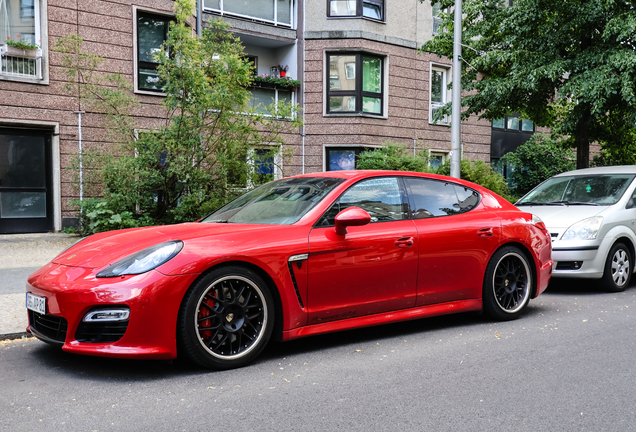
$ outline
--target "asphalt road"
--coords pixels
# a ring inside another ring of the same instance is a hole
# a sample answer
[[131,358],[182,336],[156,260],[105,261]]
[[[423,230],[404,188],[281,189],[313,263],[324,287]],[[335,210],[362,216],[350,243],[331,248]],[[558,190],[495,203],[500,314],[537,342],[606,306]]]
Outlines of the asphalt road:
[[636,285],[619,294],[599,293],[592,284],[553,284],[544,294],[531,303],[525,316],[513,322],[494,323],[470,313],[320,336],[270,346],[257,362],[239,370],[213,373],[182,362],[112,360],[70,355],[36,340],[18,341],[0,346],[0,430],[13,431],[133,431],[137,430],[174,431],[518,431],[636,431],[636,346],[634,339],[636,316]]

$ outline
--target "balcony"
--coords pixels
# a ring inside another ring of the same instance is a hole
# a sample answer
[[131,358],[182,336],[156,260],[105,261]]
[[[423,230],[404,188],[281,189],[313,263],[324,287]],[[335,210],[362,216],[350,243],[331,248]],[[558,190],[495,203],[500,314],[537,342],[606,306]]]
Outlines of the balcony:
[[292,28],[294,27],[294,21],[293,0],[203,0],[204,11],[210,12],[224,16],[231,16],[266,23],[271,25]]
[[25,50],[4,44],[0,46],[0,58],[1,63],[0,74],[13,77],[33,79],[42,79],[42,49]]

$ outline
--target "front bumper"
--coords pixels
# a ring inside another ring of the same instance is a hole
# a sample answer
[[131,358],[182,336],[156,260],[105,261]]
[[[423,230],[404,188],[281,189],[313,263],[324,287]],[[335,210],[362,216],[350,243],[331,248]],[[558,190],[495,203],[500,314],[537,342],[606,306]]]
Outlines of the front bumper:
[[[155,271],[137,275],[103,279],[95,277],[96,270],[77,267],[69,267],[51,263],[34,273],[27,282],[27,291],[46,298],[46,315],[40,315],[29,310],[29,326],[26,330],[46,342],[61,345],[62,349],[73,353],[109,357],[149,359],[169,359],[177,357],[176,330],[179,308],[183,296],[198,274],[167,276]],[[130,316],[123,329],[123,336],[114,342],[88,342],[78,340],[78,329],[84,316],[94,308],[104,306],[127,306],[130,310]]]
[[[554,262],[553,273],[553,277],[572,278],[583,278],[598,279],[603,276],[606,258],[613,243],[611,240],[603,240],[600,244],[596,242],[594,244],[579,242],[573,242],[555,241],[552,245],[552,257]],[[567,263],[580,263],[578,269],[558,268],[561,267],[567,267]]]

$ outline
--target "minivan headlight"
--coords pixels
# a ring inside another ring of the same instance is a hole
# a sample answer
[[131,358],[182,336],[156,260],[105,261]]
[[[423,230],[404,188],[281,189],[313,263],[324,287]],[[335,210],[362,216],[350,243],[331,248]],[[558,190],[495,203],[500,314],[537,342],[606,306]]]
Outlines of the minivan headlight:
[[562,238],[562,240],[592,240],[596,239],[604,218],[600,216],[595,216],[590,218],[582,220],[574,224],[567,229]]
[[145,249],[144,249],[117,262],[106,268],[97,274],[97,277],[103,278],[114,277],[125,275],[132,275],[144,273],[153,269],[163,264],[171,259],[179,253],[183,246],[183,242],[179,240],[162,243]]

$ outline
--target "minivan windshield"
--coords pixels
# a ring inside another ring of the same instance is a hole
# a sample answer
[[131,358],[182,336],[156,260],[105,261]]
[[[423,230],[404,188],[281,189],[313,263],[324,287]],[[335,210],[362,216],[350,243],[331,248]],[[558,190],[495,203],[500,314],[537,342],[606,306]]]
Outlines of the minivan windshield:
[[623,195],[626,189],[631,183],[635,176],[631,174],[605,174],[601,175],[570,176],[553,177],[538,186],[518,201],[515,205],[597,205],[606,206],[616,204]]
[[212,213],[201,221],[205,223],[235,223],[258,224],[276,224],[283,225],[295,223],[326,196],[332,190],[345,180],[341,178],[309,177],[296,177],[271,182],[261,186],[239,197]]

